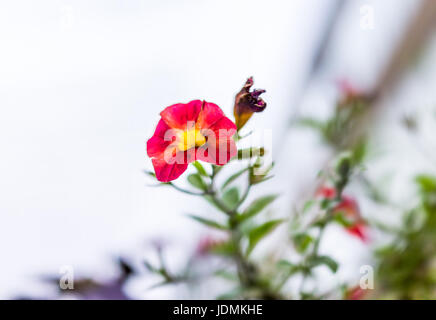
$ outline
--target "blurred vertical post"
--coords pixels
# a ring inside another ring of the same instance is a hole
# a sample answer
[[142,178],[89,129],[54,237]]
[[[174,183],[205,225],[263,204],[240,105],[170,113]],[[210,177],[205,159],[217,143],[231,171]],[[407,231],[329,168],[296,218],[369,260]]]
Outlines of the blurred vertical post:
[[311,63],[309,67],[300,93],[296,100],[294,112],[291,117],[291,124],[298,117],[299,107],[306,94],[308,88],[313,80],[317,75],[320,68],[323,64],[324,60],[328,47],[333,35],[338,21],[345,5],[345,0],[335,0],[332,4],[329,12],[328,13],[322,28],[323,30],[320,35],[317,42]]
[[425,48],[432,34],[436,28],[436,0],[422,0],[416,14],[412,19],[409,25],[392,54],[387,65],[380,75],[372,91],[371,96],[374,97],[369,110],[362,118],[351,135],[348,145],[351,146],[355,144],[365,132],[367,128],[375,118],[380,111],[384,99],[395,86],[407,70],[411,63],[420,51]]

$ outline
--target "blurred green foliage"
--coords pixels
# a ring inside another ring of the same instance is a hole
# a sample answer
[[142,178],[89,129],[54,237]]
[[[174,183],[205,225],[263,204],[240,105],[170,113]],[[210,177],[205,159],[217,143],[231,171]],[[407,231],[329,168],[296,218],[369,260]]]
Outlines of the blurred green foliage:
[[377,256],[379,264],[377,275],[378,295],[383,298],[394,299],[436,299],[436,177],[427,175],[422,175],[417,177],[416,181],[419,188],[420,202],[418,206],[404,215],[403,223],[401,229],[395,235],[394,239],[391,244],[382,248],[377,251]]

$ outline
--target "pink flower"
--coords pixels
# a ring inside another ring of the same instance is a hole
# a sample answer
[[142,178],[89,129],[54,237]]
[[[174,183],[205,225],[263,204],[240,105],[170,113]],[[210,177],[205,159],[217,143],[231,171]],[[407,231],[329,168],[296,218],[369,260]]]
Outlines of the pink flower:
[[201,238],[200,239],[197,245],[196,251],[196,255],[199,256],[204,256],[210,253],[217,247],[221,245],[227,241],[224,239],[215,238],[211,236],[205,236]]
[[[359,208],[357,202],[353,198],[346,196],[342,196],[341,200],[338,205],[335,206],[333,210],[333,214],[343,213],[346,218],[350,219],[351,223],[346,229],[349,233],[359,238],[365,242],[369,241],[366,230],[366,225],[365,221],[361,217]],[[336,196],[336,190],[333,188],[325,187],[321,187],[316,194],[326,199],[334,199]]]
[[161,117],[153,136],[147,142],[147,154],[152,160],[157,179],[162,182],[168,182],[178,178],[187,168],[188,164],[196,160],[200,160],[219,165],[224,165],[233,157],[238,153],[232,136],[236,133],[236,127],[234,123],[224,115],[223,111],[215,104],[199,100],[195,100],[185,104],[179,103],[166,108],[160,113]]
[[357,287],[351,288],[346,292],[345,297],[346,300],[363,300],[365,297],[367,293],[367,291],[363,289],[359,286],[355,286]]

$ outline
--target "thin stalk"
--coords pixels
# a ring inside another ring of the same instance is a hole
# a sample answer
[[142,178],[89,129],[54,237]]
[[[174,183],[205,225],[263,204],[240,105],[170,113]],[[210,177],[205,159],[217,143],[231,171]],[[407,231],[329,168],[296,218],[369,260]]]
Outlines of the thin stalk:
[[237,216],[239,207],[243,204],[248,196],[251,189],[251,184],[249,183],[244,193],[234,208],[228,208],[217,196],[217,192],[214,185],[215,178],[218,171],[213,166],[213,171],[211,177],[211,181],[208,187],[207,193],[211,198],[214,204],[216,204],[219,209],[228,216],[228,224],[230,228],[230,232],[231,240],[235,249],[233,257],[236,265],[239,282],[244,289],[249,289],[258,288],[262,293],[261,298],[270,299],[274,299],[279,298],[278,295],[272,292],[261,283],[256,268],[246,258],[241,249],[242,233],[240,229],[240,224],[236,218]]
[[[308,261],[313,258],[319,256],[319,249],[326,227],[331,220],[333,213],[334,208],[329,207],[326,212],[326,219],[320,223],[318,227],[319,231],[317,238],[315,240],[311,254],[308,254],[302,263],[303,266],[306,267]],[[304,286],[308,277],[309,273],[304,272],[302,282],[301,280],[299,291],[300,297],[303,297],[304,293]],[[344,186],[337,188],[337,194],[334,200],[336,202],[340,202],[342,198],[342,193]]]
[[200,192],[195,192],[188,190],[182,188],[172,183],[168,183],[168,185],[172,186],[175,190],[182,192],[186,194],[197,196],[203,196],[207,194],[206,192],[198,193]]

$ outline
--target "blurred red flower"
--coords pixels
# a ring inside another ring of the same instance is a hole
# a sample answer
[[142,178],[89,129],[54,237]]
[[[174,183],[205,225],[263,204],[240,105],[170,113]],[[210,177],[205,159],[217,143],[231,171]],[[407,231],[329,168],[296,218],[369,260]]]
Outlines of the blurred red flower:
[[356,286],[347,290],[347,291],[345,294],[345,299],[348,300],[363,300],[367,294],[367,290],[363,289],[360,286]]
[[[366,229],[366,224],[362,217],[361,217],[359,208],[357,202],[353,198],[346,196],[342,196],[341,200],[338,205],[335,206],[333,210],[333,214],[344,213],[345,218],[349,219],[350,225],[346,229],[349,233],[359,238],[366,243],[369,240]],[[334,188],[326,187],[322,187],[318,190],[317,195],[322,197],[326,199],[334,199],[336,196],[336,191]]]
[[196,255],[200,257],[204,256],[211,253],[214,249],[223,244],[228,240],[221,238],[215,238],[211,236],[205,236],[201,238],[200,239],[197,245],[196,251]]
[[236,133],[236,126],[230,119],[226,117],[221,109],[215,104],[199,100],[195,100],[185,104],[179,103],[166,108],[160,113],[161,118],[153,135],[147,142],[147,154],[152,160],[157,179],[162,182],[168,182],[178,178],[187,168],[188,164],[196,160],[200,160],[219,165],[224,165],[233,157],[238,153],[232,136]]

